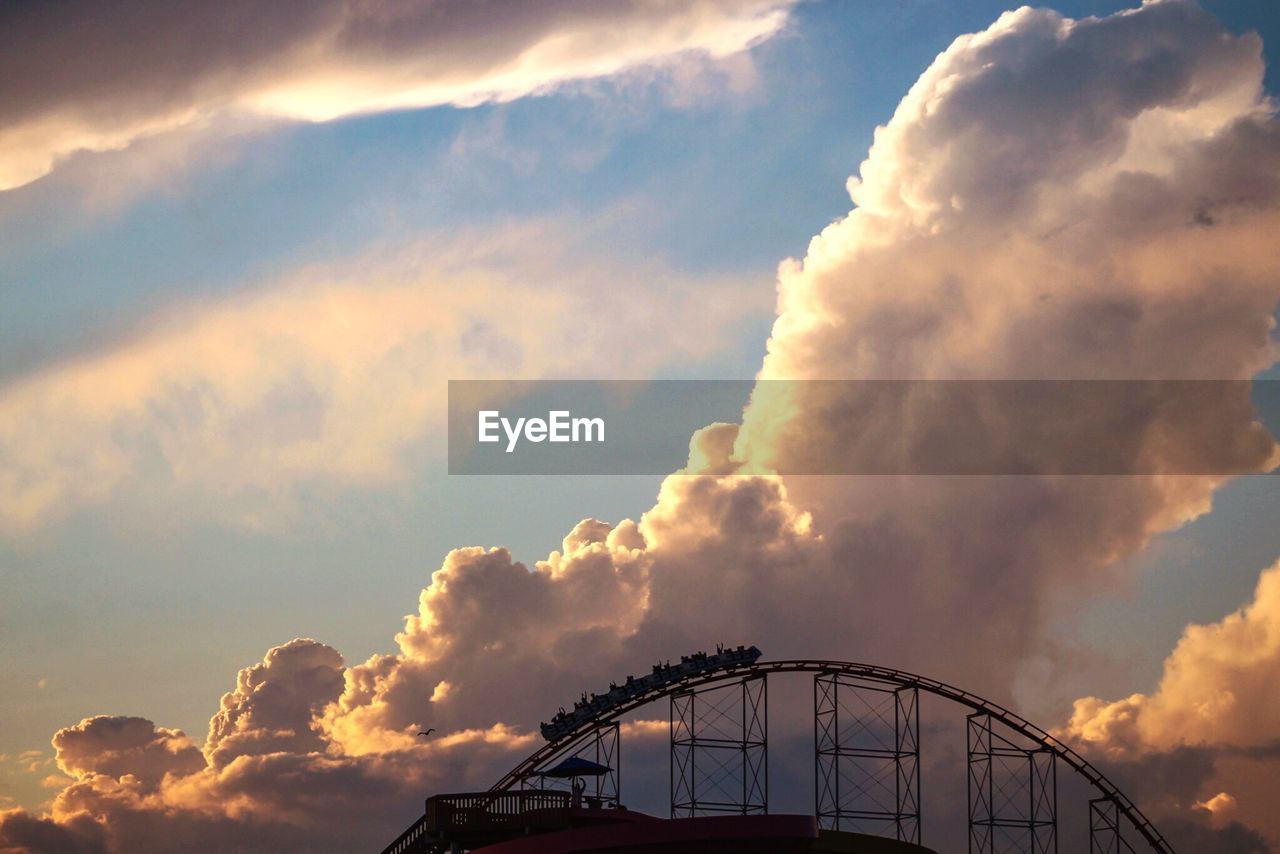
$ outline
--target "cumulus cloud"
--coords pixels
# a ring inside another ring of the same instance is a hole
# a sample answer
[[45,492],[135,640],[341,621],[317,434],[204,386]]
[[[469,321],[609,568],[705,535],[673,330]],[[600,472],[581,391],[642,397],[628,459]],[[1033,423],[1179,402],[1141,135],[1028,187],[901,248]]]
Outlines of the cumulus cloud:
[[739,323],[768,312],[766,291],[744,292],[740,279],[685,274],[654,260],[601,256],[588,246],[598,232],[588,223],[550,220],[509,224],[476,232],[433,235],[338,265],[296,270],[255,294],[170,307],[127,340],[92,354],[55,363],[0,387],[0,527],[23,531],[83,505],[123,494],[182,496],[197,504],[215,495],[224,515],[235,497],[232,524],[268,527],[287,509],[291,487],[312,481],[362,485],[394,483],[413,467],[413,450],[443,432],[447,378],[579,376],[646,376],[665,365],[706,358],[725,345]]
[[1280,710],[1275,702],[1275,686],[1280,680],[1280,562],[1262,573],[1252,601],[1215,624],[1188,626],[1164,665],[1163,674],[1155,691],[1109,702],[1092,696],[1076,700],[1066,733],[1109,753],[1122,755],[1169,750],[1183,745],[1261,747],[1280,741]]
[[219,712],[211,720],[205,751],[213,765],[221,767],[237,757],[280,752],[304,753],[323,750],[323,741],[312,728],[316,713],[340,694],[343,684],[343,659],[336,650],[308,639],[299,639],[270,651],[262,663],[240,671],[235,691],[223,695]]
[[[1188,625],[1165,664],[1156,690],[1110,701],[1093,696],[1077,699],[1062,734],[1121,767],[1145,768],[1183,756],[1196,755],[1202,768],[1195,774],[1181,774],[1185,791],[1178,803],[1191,818],[1225,833],[1239,833],[1239,822],[1264,831],[1273,839],[1280,839],[1280,823],[1274,814],[1275,781],[1280,765],[1280,717],[1275,704],[1275,686],[1280,683],[1280,562],[1262,573],[1251,601],[1216,623]],[[1126,773],[1139,780],[1142,774]]]
[[[503,549],[458,548],[447,556],[397,636],[397,650],[347,668],[309,641],[246,672],[211,728],[210,766],[146,794],[123,777],[95,776],[60,793],[53,817],[92,814],[119,840],[145,815],[234,822],[276,814],[299,835],[327,827],[341,781],[347,813],[378,810],[362,797],[387,790],[390,773],[416,767],[395,792],[424,785],[456,758],[448,738],[437,747],[414,743],[414,728],[432,726],[467,744],[471,772],[487,771],[486,756],[508,758],[556,704],[654,658],[721,640],[756,642],[778,657],[807,654],[877,660],[938,675],[1007,700],[1020,657],[1037,651],[1048,594],[1110,579],[1118,559],[1139,550],[1152,535],[1204,512],[1221,477],[805,478],[770,474],[797,456],[838,453],[831,422],[854,419],[873,450],[893,440],[905,410],[870,407],[842,387],[760,384],[740,425],[714,425],[693,438],[690,469],[665,480],[655,506],[634,522],[582,521],[547,559],[527,568]],[[778,313],[762,374],[765,379],[1158,378],[1247,379],[1276,360],[1272,313],[1279,298],[1280,134],[1261,88],[1263,66],[1256,36],[1231,36],[1195,5],[1171,0],[1103,19],[1069,20],[1045,9],[1010,12],[982,33],[959,38],[922,76],[877,138],[850,191],[856,207],[780,269]],[[1214,427],[1249,469],[1271,465],[1275,444],[1235,441],[1259,433],[1247,405],[1216,409]],[[1216,830],[1190,822],[1184,838],[1205,851]],[[1239,850],[1256,850],[1254,833],[1232,824]],[[905,412],[927,423],[946,414],[926,406]],[[1185,815],[1206,795],[1178,799]]]
[[184,775],[203,767],[204,761],[199,750],[182,731],[156,727],[144,718],[99,715],[57,732],[53,739],[58,767],[68,775],[82,779],[100,774],[115,777],[130,775],[146,786],[154,788],[167,774]]
[[[599,680],[609,678],[608,668],[622,658],[621,644],[646,612],[648,565],[636,524],[627,521],[615,528],[587,519],[565,538],[564,549],[530,571],[503,549],[468,548],[452,551],[421,596],[418,613],[407,618],[404,630],[396,637],[399,654],[374,657],[348,671],[345,693],[326,716],[325,728],[347,751],[361,753],[409,743],[418,727],[433,726],[448,731],[487,717],[482,710],[502,707],[505,720],[530,720],[545,712],[547,698],[558,688],[561,701],[578,693],[580,680],[589,673]],[[437,690],[442,681],[451,687],[442,694]]]
[[428,742],[408,742],[403,749],[350,756],[320,731],[322,709],[343,691],[343,662],[334,649],[309,639],[297,639],[269,651],[262,662],[244,669],[212,719],[204,755],[184,734],[136,717],[97,716],[57,732],[53,739],[58,766],[74,779],[58,792],[46,817],[19,810],[0,812],[0,850],[45,852],[172,851],[204,845],[230,850],[358,849],[398,832],[410,805],[430,786],[479,785],[532,748],[534,736],[502,725],[450,731]]
[[[792,382],[805,379],[1148,378],[1247,379],[1276,360],[1272,313],[1280,293],[1278,248],[1270,237],[1280,225],[1280,135],[1261,87],[1263,66],[1256,36],[1231,37],[1194,4],[1171,1],[1102,19],[1068,20],[1046,9],[1007,12],[986,32],[960,38],[920,77],[876,140],[850,189],[856,208],[814,238],[803,261],[787,261],[780,269],[779,310],[761,377],[775,382],[759,384],[740,426],[720,425],[696,438],[693,457],[704,472],[821,471],[824,460],[886,457],[939,441],[964,442],[948,432],[950,411],[924,395],[896,400],[855,385]],[[765,601],[794,601],[801,626],[805,590],[818,588],[857,602],[876,591],[863,623],[835,628],[842,645],[928,669],[992,680],[982,661],[1035,647],[1047,594],[1105,582],[1117,559],[1141,548],[1151,536],[1205,512],[1220,477],[785,478],[787,501],[810,518],[821,543],[788,568],[789,589],[770,591],[768,571],[750,577]],[[1205,432],[1246,471],[1274,465],[1276,445],[1256,424],[1242,383],[1222,405],[1206,409]],[[1173,453],[1158,429],[1150,429],[1140,452],[1157,460]],[[967,638],[965,655],[935,643],[938,636]],[[1068,413],[1082,424],[1118,414],[1111,410]],[[1116,402],[1125,417],[1146,418],[1136,400]],[[694,608],[675,596],[670,606],[692,621]],[[1064,413],[1051,407],[1039,415],[1049,426]]]
[[700,3],[557,0],[523,0],[498,6],[455,0],[427,3],[349,2],[293,3],[264,8],[261,4],[235,1],[186,10],[151,0],[133,0],[107,13],[92,3],[9,5],[0,20],[0,180],[0,191],[36,180],[73,151],[119,149],[142,137],[178,128],[200,127],[230,116],[283,120],[324,121],[351,115],[448,104],[464,106],[543,92],[567,81],[595,78],[675,59],[692,52],[718,58],[731,56],[779,31],[794,0],[710,0]]
[[[1165,2],[1102,19],[1067,20],[1047,9],[1007,12],[986,32],[958,38],[917,81],[876,140],[850,190],[857,207],[814,239],[804,260],[787,262],[780,270],[779,311],[762,374],[765,379],[1246,379],[1276,361],[1273,314],[1280,291],[1275,231],[1280,225],[1280,134],[1262,87],[1260,44],[1255,36],[1232,37],[1193,3]],[[992,650],[1033,646],[1045,591],[1056,586],[1081,589],[1157,533],[1204,512],[1219,478],[789,478],[789,494],[853,563],[875,566],[880,595],[947,612],[943,621],[922,620],[945,634],[986,637]],[[781,382],[759,385],[736,436],[728,462],[746,470],[821,470],[822,459],[857,453],[872,459],[946,438],[949,411],[924,395],[893,401],[838,384]],[[1275,462],[1275,442],[1259,433],[1246,398],[1212,409],[1207,431],[1223,448],[1238,447],[1244,469],[1266,469]],[[1142,453],[1169,454],[1158,430],[1150,430]],[[1070,412],[1084,424],[1116,412]],[[977,602],[999,619],[972,621]],[[1141,418],[1136,400],[1119,404]]]

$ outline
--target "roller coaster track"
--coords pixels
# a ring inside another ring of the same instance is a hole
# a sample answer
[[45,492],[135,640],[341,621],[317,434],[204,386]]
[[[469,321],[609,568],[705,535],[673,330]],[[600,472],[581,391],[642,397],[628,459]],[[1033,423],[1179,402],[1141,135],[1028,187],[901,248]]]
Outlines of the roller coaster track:
[[544,746],[516,766],[490,788],[495,792],[510,789],[535,770],[562,746],[596,726],[679,691],[752,676],[774,673],[811,673],[849,676],[900,687],[918,689],[988,715],[1014,731],[1052,752],[1088,781],[1105,797],[1111,799],[1153,850],[1162,854],[1173,854],[1173,849],[1132,800],[1125,795],[1099,770],[1068,745],[1015,713],[991,701],[941,681],[900,670],[862,663],[823,660],[794,659],[731,665],[719,670],[705,672],[637,694],[598,713]]

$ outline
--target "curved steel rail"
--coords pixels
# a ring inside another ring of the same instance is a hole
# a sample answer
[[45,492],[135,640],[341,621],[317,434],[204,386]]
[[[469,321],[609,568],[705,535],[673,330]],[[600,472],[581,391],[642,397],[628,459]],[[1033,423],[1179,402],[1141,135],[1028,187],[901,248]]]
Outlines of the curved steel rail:
[[733,666],[664,685],[634,697],[583,723],[572,731],[534,752],[491,787],[492,792],[511,788],[572,739],[587,732],[603,721],[613,719],[678,691],[755,674],[809,672],[848,675],[905,687],[916,688],[986,714],[1057,755],[1105,796],[1112,800],[1154,850],[1162,854],[1173,854],[1173,849],[1132,800],[1125,795],[1099,770],[1070,747],[1042,729],[1000,705],[946,683],[901,670],[862,663],[803,659],[792,659]]

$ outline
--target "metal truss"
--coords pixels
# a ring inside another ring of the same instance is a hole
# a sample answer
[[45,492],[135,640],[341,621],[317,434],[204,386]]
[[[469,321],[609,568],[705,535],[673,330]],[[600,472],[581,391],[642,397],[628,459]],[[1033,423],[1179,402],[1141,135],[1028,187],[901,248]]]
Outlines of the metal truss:
[[820,828],[870,833],[920,845],[921,832],[918,689],[870,679],[844,676],[838,673],[820,673],[814,677],[815,781],[816,814]]
[[520,789],[564,790],[571,791],[572,781],[568,779],[539,776],[540,772],[548,770],[568,759],[578,757],[604,765],[611,769],[608,773],[595,777],[586,778],[588,798],[597,798],[602,805],[618,805],[620,801],[621,775],[620,765],[621,755],[620,725],[617,719],[601,722],[566,742],[555,751],[547,755],[534,770],[525,774],[520,781]]
[[1123,837],[1120,819],[1120,806],[1113,797],[1101,797],[1089,801],[1090,854],[1136,854],[1136,850]]
[[1015,743],[993,729],[993,716],[980,712],[967,716],[969,830],[969,851],[973,854],[1000,854],[1004,852],[1028,852],[1032,854],[1057,854],[1056,752],[1043,746],[1025,747]]
[[[1173,854],[1173,849],[1139,807],[1097,768],[1061,739],[999,704],[945,682],[902,670],[872,664],[825,659],[799,659],[760,661],[753,658],[751,663],[729,663],[682,677],[676,685],[667,682],[630,693],[624,701],[613,704],[593,718],[578,722],[525,758],[493,784],[491,792],[507,791],[521,784],[531,771],[548,766],[547,758],[597,725],[596,721],[613,721],[643,706],[682,693],[719,686],[736,685],[745,678],[780,673],[838,674],[921,691],[970,709],[978,716],[989,716],[1015,737],[1025,738],[1041,755],[1037,761],[1044,763],[1051,753],[1092,786],[1099,799],[1112,801],[1127,828],[1156,854]],[[969,768],[970,803],[973,807],[974,768]],[[994,842],[984,839],[986,852],[992,850]],[[673,763],[672,782],[675,790],[676,774]],[[1122,850],[1129,851],[1130,847],[1122,841]],[[677,715],[673,712],[673,735]],[[1050,802],[1056,798],[1056,785]]]
[[759,814],[768,813],[767,722],[767,682],[764,674],[747,676],[733,683],[700,689],[686,688],[671,694],[670,735],[671,817],[678,818],[717,813]]

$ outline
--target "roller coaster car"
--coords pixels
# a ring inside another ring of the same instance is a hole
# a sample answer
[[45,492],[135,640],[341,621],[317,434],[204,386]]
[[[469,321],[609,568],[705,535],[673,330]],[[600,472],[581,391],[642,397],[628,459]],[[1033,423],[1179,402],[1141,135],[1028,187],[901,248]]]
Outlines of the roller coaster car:
[[609,691],[602,694],[583,695],[581,700],[575,702],[573,710],[567,713],[562,707],[549,723],[543,722],[539,728],[546,741],[554,741],[572,732],[582,723],[643,694],[694,676],[721,670],[726,670],[753,663],[761,657],[762,651],[756,646],[745,647],[740,645],[735,649],[718,648],[713,656],[701,651],[683,656],[677,665],[655,664],[651,673],[640,678],[628,676],[624,685],[611,684]]

